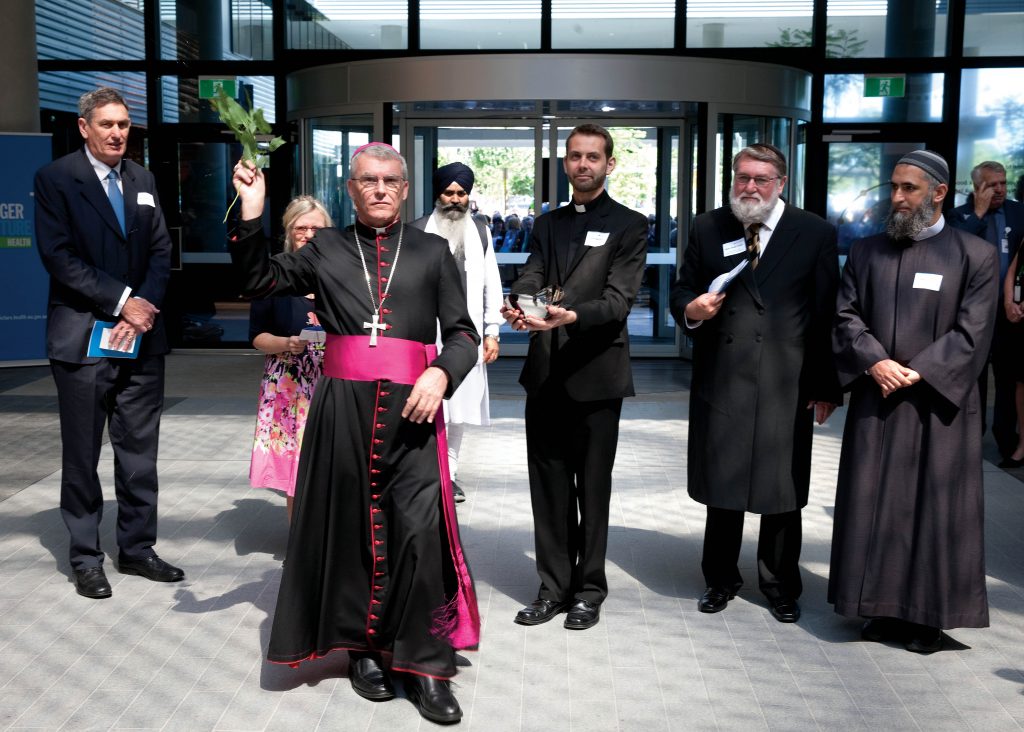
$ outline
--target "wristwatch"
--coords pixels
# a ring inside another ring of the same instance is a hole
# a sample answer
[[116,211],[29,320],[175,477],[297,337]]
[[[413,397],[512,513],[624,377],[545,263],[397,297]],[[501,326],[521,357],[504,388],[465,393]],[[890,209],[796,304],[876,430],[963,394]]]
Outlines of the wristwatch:
[[500,343],[500,335],[486,335],[483,337],[488,338],[493,338],[495,341]]

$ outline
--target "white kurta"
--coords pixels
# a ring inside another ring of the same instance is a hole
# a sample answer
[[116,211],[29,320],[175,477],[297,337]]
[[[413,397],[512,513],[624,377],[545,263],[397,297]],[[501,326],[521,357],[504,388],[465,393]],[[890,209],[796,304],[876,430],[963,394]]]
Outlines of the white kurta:
[[[474,324],[481,336],[498,336],[500,325],[503,319],[500,313],[503,297],[500,274],[492,246],[488,245],[485,250],[475,222],[468,214],[464,219],[464,239],[466,279],[467,307]],[[445,416],[447,424],[458,424],[489,425],[489,392],[482,346],[478,347],[477,363],[450,399],[445,401]],[[430,233],[439,234],[434,212],[430,217],[424,230]]]

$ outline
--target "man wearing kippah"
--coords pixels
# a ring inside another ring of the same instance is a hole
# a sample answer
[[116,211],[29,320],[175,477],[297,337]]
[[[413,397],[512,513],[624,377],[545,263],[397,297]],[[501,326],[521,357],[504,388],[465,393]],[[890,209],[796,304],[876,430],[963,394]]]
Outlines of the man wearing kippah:
[[499,330],[501,322],[502,284],[489,232],[484,225],[469,213],[469,199],[475,179],[473,170],[459,161],[437,168],[432,180],[435,205],[433,213],[413,221],[410,225],[445,238],[458,267],[466,294],[468,311],[484,342],[479,346],[476,365],[445,405],[449,470],[455,502],[465,502],[465,493],[455,481],[465,424],[489,426],[489,397],[486,366],[497,359],[499,352]]
[[995,318],[998,262],[997,250],[980,238],[946,225],[940,209],[950,186],[947,162],[932,150],[910,152],[898,161],[891,178],[891,209],[885,233],[854,242],[842,274],[833,342],[841,383],[851,394],[839,467],[828,598],[842,616],[867,618],[860,635],[866,640],[898,643],[919,654],[942,649],[945,628],[989,626],[985,580],[980,398],[977,379],[986,362]]

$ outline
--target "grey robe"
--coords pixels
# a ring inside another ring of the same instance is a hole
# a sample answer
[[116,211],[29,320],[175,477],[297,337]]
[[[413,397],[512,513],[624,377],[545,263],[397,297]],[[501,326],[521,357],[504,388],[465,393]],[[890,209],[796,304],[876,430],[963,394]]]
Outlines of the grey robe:
[[[828,598],[837,612],[845,616],[892,617],[940,628],[987,626],[989,618],[985,585],[981,419],[977,380],[989,352],[995,315],[998,264],[995,251],[986,241],[947,226],[935,236],[919,242],[891,240],[884,234],[855,242],[843,271],[833,341],[841,382],[851,393],[839,469]],[[888,357],[920,373],[923,381],[885,397],[866,369]]]

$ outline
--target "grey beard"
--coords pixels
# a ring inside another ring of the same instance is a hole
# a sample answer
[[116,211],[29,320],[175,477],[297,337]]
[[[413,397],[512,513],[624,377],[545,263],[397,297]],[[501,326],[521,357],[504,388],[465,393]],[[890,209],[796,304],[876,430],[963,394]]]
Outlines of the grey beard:
[[[447,240],[451,251],[456,260],[460,262],[465,261],[464,235],[465,231],[465,215],[468,207],[462,207],[462,212],[452,217],[453,212],[444,210],[439,206],[436,212],[440,214],[436,219],[438,234]],[[458,206],[456,203],[451,206]]]
[[760,202],[756,203],[747,203],[743,201],[737,196],[730,192],[730,207],[733,214],[740,222],[747,226],[753,223],[763,223],[768,218],[776,203],[777,199],[773,200],[768,200],[764,199]]
[[468,210],[468,204],[464,204],[452,203],[447,205],[443,205],[436,201],[435,209],[441,216],[453,221],[462,220]]
[[905,215],[900,214],[893,210],[889,213],[886,223],[886,231],[889,237],[896,239],[907,239],[912,238],[929,226],[934,216],[936,207],[932,201],[924,200],[915,211]]

